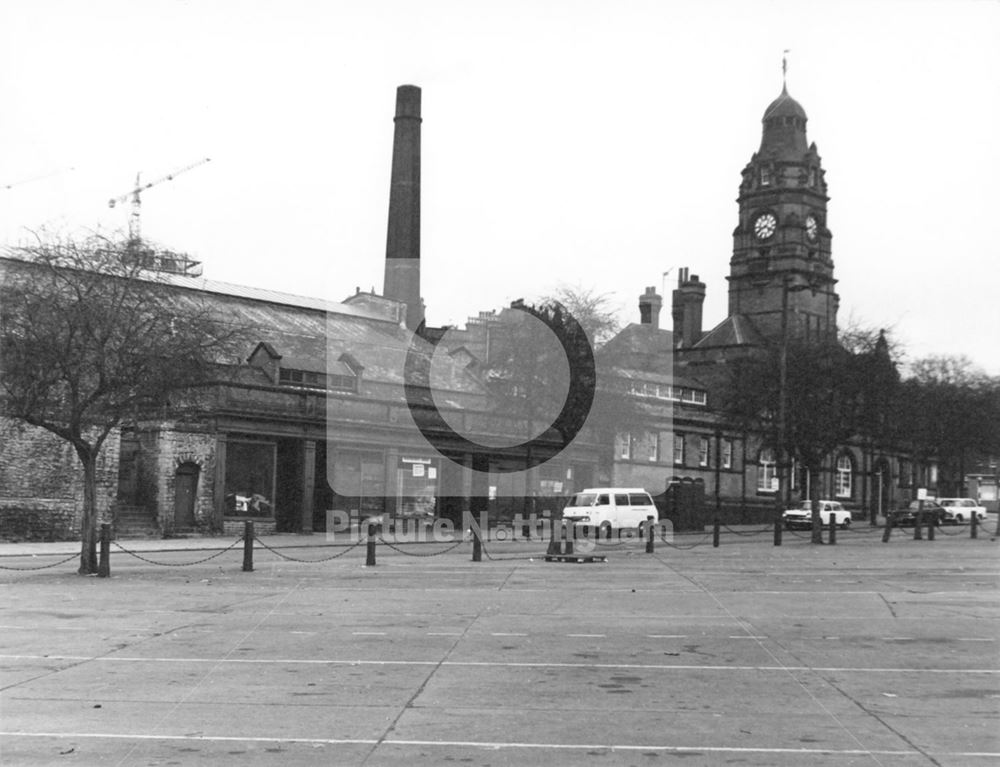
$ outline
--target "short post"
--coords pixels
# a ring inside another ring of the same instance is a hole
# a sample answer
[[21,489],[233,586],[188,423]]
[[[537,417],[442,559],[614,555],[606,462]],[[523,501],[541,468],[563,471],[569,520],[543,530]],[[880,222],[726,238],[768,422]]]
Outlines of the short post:
[[889,542],[894,521],[894,514],[891,510],[886,513],[886,523],[882,538],[882,542],[885,543]]
[[647,536],[645,552],[648,554],[654,553],[654,518],[650,514],[646,519],[646,538]]
[[562,554],[561,538],[565,522],[561,520],[557,521],[553,520],[551,527],[551,535],[546,554],[548,556],[556,556]]
[[472,562],[481,562],[482,558],[482,541],[480,535],[480,530],[478,526],[474,524],[472,527],[473,542],[472,555]]
[[253,571],[253,555],[254,525],[252,520],[246,520],[244,524],[244,546],[242,571],[247,572]]
[[932,514],[930,518],[927,521],[927,535],[928,541],[935,541],[935,529],[938,522],[938,518],[936,514]]
[[829,545],[836,545],[836,532],[837,528],[836,521],[836,515],[832,510],[830,516],[829,529]]
[[570,555],[574,554],[574,540],[577,529],[575,523],[567,528],[565,520],[563,523],[563,536],[565,540],[565,554]]
[[918,508],[915,521],[914,540],[923,540],[922,531],[921,529],[923,521],[923,500],[918,500]]
[[782,546],[782,540],[783,530],[782,532],[783,522],[782,518],[779,515],[775,520],[774,524],[773,539],[773,546]]
[[110,576],[110,529],[111,527],[109,523],[102,523],[100,529],[100,547],[99,556],[98,577],[106,578]]
[[970,523],[970,537],[974,539],[978,538],[978,516],[974,509],[973,511]]
[[367,541],[366,562],[366,566],[376,566],[375,545],[376,541],[375,534],[376,527],[374,523],[369,521],[367,528]]
[[718,518],[715,518],[713,526],[713,547],[719,547],[720,541],[720,522]]

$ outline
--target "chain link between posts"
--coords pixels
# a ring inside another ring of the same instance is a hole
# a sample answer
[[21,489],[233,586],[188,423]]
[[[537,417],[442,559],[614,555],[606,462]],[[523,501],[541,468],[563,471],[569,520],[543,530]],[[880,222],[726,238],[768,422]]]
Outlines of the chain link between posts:
[[265,549],[279,557],[286,560],[301,563],[320,563],[330,561],[345,555],[365,542],[365,539],[360,539],[343,550],[336,553],[330,556],[317,559],[303,559],[294,557],[284,554],[279,550],[273,547],[269,546],[262,540],[255,535],[253,540]]
[[[80,556],[80,553],[73,553],[67,557],[56,562],[45,565],[24,567],[6,566],[0,566],[0,570],[19,571],[33,571],[53,568],[61,565]],[[28,556],[39,556],[37,555],[25,555]]]
[[406,551],[394,544],[389,542],[380,534],[377,537],[378,541],[392,549],[406,556],[423,557],[431,557],[445,554],[453,550],[466,542],[460,539],[443,550],[431,552],[416,552]]
[[123,552],[135,558],[153,565],[171,567],[181,567],[197,565],[214,559],[229,551],[242,542],[245,539],[241,536],[226,548],[222,549],[211,555],[201,559],[191,562],[177,563],[161,562],[150,559],[126,548],[116,541],[110,542]]

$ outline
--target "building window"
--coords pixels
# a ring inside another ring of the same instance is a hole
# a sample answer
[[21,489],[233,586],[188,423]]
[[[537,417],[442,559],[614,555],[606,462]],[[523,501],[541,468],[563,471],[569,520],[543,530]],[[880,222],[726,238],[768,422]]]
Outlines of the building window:
[[631,456],[631,434],[627,433],[618,433],[616,436],[617,447],[616,452],[620,460],[630,460]]
[[646,436],[648,447],[648,460],[651,462],[659,462],[659,443],[658,434],[655,432],[647,432]]
[[757,486],[758,492],[775,492],[774,482],[777,478],[775,456],[774,451],[769,448],[765,448],[760,451],[758,462],[758,476]]
[[684,435],[680,434],[675,434],[673,437],[673,463],[676,465],[684,465]]
[[835,475],[835,493],[837,498],[850,498],[852,495],[853,462],[849,454],[842,454],[837,459]]
[[760,182],[761,186],[770,186],[772,182],[771,171],[767,168],[761,168],[760,173]]
[[709,465],[709,458],[710,442],[707,437],[699,437],[699,466],[706,467]]
[[723,439],[721,442],[721,453],[720,464],[722,468],[728,469],[732,468],[733,462],[733,441],[728,439]]

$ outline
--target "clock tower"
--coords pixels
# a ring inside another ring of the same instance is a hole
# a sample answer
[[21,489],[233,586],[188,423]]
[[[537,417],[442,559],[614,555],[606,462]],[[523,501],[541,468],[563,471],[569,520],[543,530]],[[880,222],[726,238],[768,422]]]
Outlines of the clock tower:
[[827,186],[816,145],[806,143],[806,114],[801,105],[790,96],[784,83],[781,94],[764,110],[761,144],[742,172],[738,198],[739,220],[733,234],[733,253],[730,264],[728,312],[731,318],[739,314],[749,319],[765,338],[776,341],[781,337],[784,318],[789,335],[817,339],[836,332],[836,318],[839,300],[835,290],[830,232],[827,226]]

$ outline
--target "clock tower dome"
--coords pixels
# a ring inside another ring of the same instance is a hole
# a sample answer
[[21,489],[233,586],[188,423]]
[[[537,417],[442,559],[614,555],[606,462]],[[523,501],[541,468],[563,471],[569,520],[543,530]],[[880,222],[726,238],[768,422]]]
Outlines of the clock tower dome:
[[746,316],[766,339],[779,340],[785,318],[789,335],[816,338],[835,333],[839,299],[835,291],[830,231],[827,227],[827,186],[816,145],[806,143],[806,111],[789,94],[784,84],[781,94],[764,110],[761,145],[743,170],[738,199],[739,219],[733,234],[733,253],[730,264],[728,314]]

